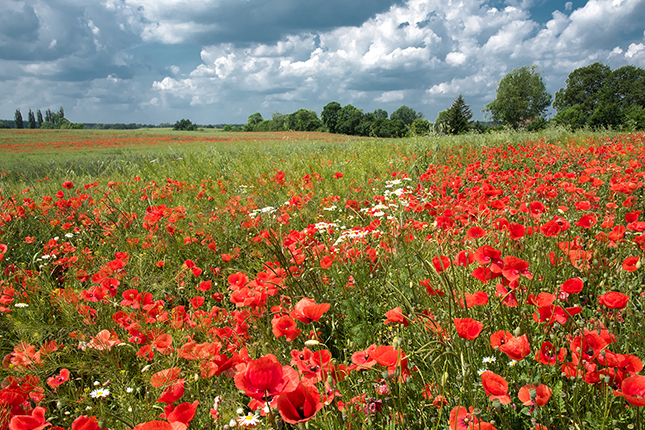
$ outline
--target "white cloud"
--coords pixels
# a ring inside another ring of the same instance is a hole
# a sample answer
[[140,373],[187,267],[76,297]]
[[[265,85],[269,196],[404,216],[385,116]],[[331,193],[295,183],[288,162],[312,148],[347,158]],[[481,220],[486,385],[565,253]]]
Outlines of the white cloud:
[[641,52],[645,50],[645,45],[642,43],[637,44],[633,43],[631,45],[630,43],[628,50],[625,54],[625,57],[630,58],[631,58],[637,55]]

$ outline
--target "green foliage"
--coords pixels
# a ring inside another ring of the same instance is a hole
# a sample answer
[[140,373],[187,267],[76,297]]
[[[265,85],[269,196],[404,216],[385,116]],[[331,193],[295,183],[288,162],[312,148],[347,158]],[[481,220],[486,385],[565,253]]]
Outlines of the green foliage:
[[544,115],[551,102],[551,96],[547,91],[544,83],[536,66],[525,66],[515,69],[503,77],[498,86],[496,99],[485,106],[484,111],[489,113],[494,121],[507,125],[515,129],[525,127],[534,120]]
[[0,129],[10,129],[11,127],[6,123],[2,121],[0,121]]
[[574,105],[563,108],[559,111],[557,113],[553,120],[557,124],[570,127],[575,130],[583,127],[588,123],[588,118],[582,107],[578,104],[574,104]]
[[325,105],[321,114],[321,118],[324,125],[330,133],[338,133],[338,119],[340,112],[342,108],[339,102],[332,101]]
[[263,122],[263,118],[261,114],[259,113],[254,113],[247,118],[247,122],[244,127],[244,131],[254,131],[257,126],[261,123]]
[[24,125],[22,115],[20,109],[18,109],[15,111],[14,120],[15,128],[18,129],[23,129],[24,127]]
[[587,118],[592,115],[599,100],[601,95],[601,91],[607,79],[611,72],[610,68],[598,62],[588,66],[579,68],[570,73],[566,81],[566,88],[559,90],[555,95],[553,106],[558,113],[574,106],[578,106],[577,110],[580,114],[571,112],[566,114],[566,118],[570,118],[576,122],[570,124],[575,127],[579,126],[581,118]]
[[173,129],[173,130],[178,131],[193,131],[197,130],[197,126],[187,119],[181,119],[174,124]]
[[44,121],[42,113],[40,109],[38,109],[37,112],[36,116],[37,118],[37,128],[40,128],[41,125]]
[[359,131],[359,127],[363,115],[362,110],[359,109],[350,104],[349,104],[342,107],[338,113],[337,124],[337,132],[341,134],[352,135],[360,135]]
[[31,109],[29,109],[28,118],[28,125],[29,129],[35,129],[36,127],[36,119],[34,113]]
[[460,134],[469,131],[471,127],[470,122],[472,117],[472,113],[470,106],[466,105],[465,101],[461,93],[452,104],[445,114],[445,121],[447,128],[447,132],[450,134]]
[[431,125],[429,121],[425,119],[421,119],[417,118],[413,122],[410,128],[412,135],[417,136],[425,136],[430,133]]
[[393,112],[390,116],[390,120],[400,120],[409,127],[413,123],[415,119],[422,119],[424,115],[420,112],[417,112],[413,109],[404,105]]

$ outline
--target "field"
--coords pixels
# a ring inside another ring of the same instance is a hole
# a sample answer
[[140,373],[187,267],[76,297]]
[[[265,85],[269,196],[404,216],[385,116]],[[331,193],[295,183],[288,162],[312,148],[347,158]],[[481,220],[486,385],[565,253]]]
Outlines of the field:
[[246,133],[145,131],[0,131],[0,357],[0,429],[217,429],[229,427],[336,429],[628,429],[645,427],[643,304],[645,134],[590,133],[551,129],[540,134],[514,133],[397,139],[362,139],[318,133]]

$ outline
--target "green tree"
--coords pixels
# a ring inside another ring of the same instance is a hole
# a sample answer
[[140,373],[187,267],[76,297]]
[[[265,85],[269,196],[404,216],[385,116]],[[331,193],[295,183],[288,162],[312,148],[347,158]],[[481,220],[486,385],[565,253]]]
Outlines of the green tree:
[[323,122],[318,117],[316,111],[304,109],[300,109],[288,116],[288,123],[285,119],[285,128],[289,130],[302,131],[315,131],[323,127]]
[[2,121],[0,121],[0,129],[10,129],[11,127],[6,123]]
[[16,130],[17,129],[23,129],[24,127],[24,125],[22,115],[20,109],[17,109],[15,112],[14,121]]
[[[566,88],[559,90],[555,95],[553,106],[558,113],[577,105],[580,109],[576,109],[575,114],[571,119],[575,120],[579,125],[583,118],[589,118],[593,113],[601,95],[601,91],[605,83],[611,72],[611,69],[599,62],[597,62],[588,66],[579,68],[570,73],[566,81]],[[573,114],[573,110],[564,116],[569,117]],[[578,111],[582,115],[582,119],[579,115]]]
[[645,70],[630,65],[619,68],[611,72],[607,78],[603,86],[600,99],[603,104],[608,104],[615,103],[622,110],[634,105],[638,106],[645,107]]
[[447,121],[448,117],[447,116],[447,110],[446,110],[439,112],[439,113],[433,125],[434,132],[440,134],[447,134],[449,131],[449,127]]
[[173,129],[173,130],[178,131],[193,131],[197,130],[197,126],[187,119],[181,119],[174,124]]
[[380,109],[377,109],[373,112],[375,119],[388,119],[388,115],[387,111],[384,110],[379,108]]
[[410,128],[411,133],[416,136],[425,136],[430,132],[431,124],[428,120],[416,118],[413,122]]
[[453,102],[450,108],[446,112],[446,118],[447,132],[451,134],[458,134],[469,131],[471,127],[470,122],[472,116],[472,112],[470,106],[466,105],[465,101],[461,93]]
[[357,108],[350,104],[349,104],[342,107],[338,113],[337,124],[337,133],[349,135],[360,135],[359,128],[363,114],[361,110]]
[[257,126],[261,123],[263,122],[263,118],[261,114],[259,113],[254,113],[247,118],[247,122],[244,127],[244,131],[254,131]]
[[34,113],[31,109],[29,109],[28,118],[28,125],[29,129],[35,129],[36,127],[36,119]]
[[40,128],[43,122],[44,122],[42,113],[40,109],[37,110],[37,116],[36,114],[37,120],[37,127]]
[[324,125],[330,133],[338,133],[338,121],[340,112],[342,108],[339,102],[332,101],[325,105],[322,111],[321,116],[322,121]]
[[581,106],[575,103],[574,105],[563,108],[559,110],[553,120],[557,124],[566,126],[570,127],[575,130],[584,127],[587,123],[591,115],[587,115]]
[[390,120],[399,120],[403,121],[406,125],[410,126],[414,121],[416,119],[423,119],[423,115],[421,112],[417,112],[413,109],[403,105],[393,112],[390,116]]
[[497,89],[496,99],[486,105],[484,112],[488,112],[494,121],[508,125],[515,129],[525,126],[539,117],[543,117],[551,101],[552,97],[547,91],[544,83],[536,66],[524,66],[513,70],[502,78]]

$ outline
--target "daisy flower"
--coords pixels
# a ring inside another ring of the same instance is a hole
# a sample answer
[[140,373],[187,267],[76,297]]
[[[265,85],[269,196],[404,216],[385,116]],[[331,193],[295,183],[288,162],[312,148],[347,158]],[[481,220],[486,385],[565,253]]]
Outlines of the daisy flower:
[[237,423],[239,426],[246,427],[256,427],[259,423],[259,415],[254,414],[250,412],[245,415],[237,418]]
[[92,398],[103,398],[108,397],[110,393],[109,389],[102,388],[98,388],[89,393]]

